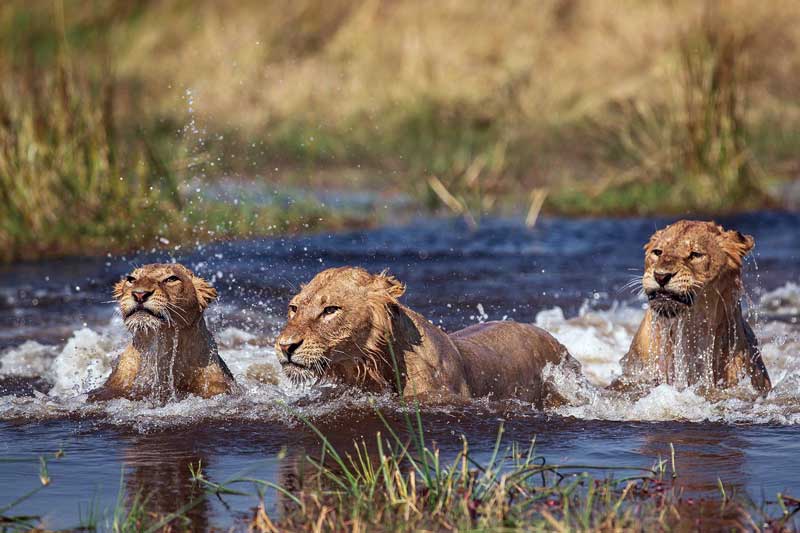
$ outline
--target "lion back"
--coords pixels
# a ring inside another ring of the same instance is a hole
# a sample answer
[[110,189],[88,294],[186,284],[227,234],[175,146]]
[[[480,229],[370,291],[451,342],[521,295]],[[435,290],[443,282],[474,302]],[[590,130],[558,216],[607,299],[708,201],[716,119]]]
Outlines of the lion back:
[[528,401],[540,406],[553,403],[549,397],[554,391],[546,382],[544,375],[545,367],[549,364],[555,367],[565,365],[569,370],[580,373],[580,365],[554,337],[542,329],[532,325],[508,321],[500,321],[477,324],[451,334],[451,338],[463,357],[468,383],[474,397],[490,396],[496,399],[508,399],[513,398]]

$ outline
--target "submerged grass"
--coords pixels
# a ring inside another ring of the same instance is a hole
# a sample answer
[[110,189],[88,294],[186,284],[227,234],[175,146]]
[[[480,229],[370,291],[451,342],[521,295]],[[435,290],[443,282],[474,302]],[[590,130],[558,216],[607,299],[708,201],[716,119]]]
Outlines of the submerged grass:
[[42,516],[36,515],[17,514],[15,510],[18,506],[31,498],[51,484],[51,480],[48,468],[48,459],[59,459],[63,456],[63,452],[59,451],[49,456],[41,456],[34,458],[0,458],[0,464],[17,463],[34,463],[39,465],[39,484],[29,491],[21,495],[9,502],[0,502],[0,531],[15,530],[23,530],[34,529]]

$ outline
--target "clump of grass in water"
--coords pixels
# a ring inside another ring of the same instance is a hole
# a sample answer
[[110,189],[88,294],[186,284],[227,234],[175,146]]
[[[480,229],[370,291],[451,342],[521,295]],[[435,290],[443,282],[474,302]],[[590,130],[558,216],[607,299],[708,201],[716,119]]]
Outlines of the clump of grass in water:
[[[301,414],[296,414],[322,441],[322,453],[319,459],[306,457],[314,470],[307,486],[290,495],[282,516],[275,521],[269,517],[262,503],[258,508],[249,529],[259,531],[331,531],[504,530],[613,531],[658,529],[669,530],[686,525],[697,526],[710,521],[720,527],[745,526],[753,521],[740,504],[730,501],[721,484],[722,501],[696,513],[681,508],[682,501],[670,481],[677,477],[673,447],[670,461],[660,459],[652,468],[579,465],[548,465],[544,457],[535,454],[535,440],[525,449],[514,443],[503,448],[503,427],[501,423],[489,463],[481,464],[471,455],[467,439],[462,436],[462,449],[450,463],[443,463],[438,447],[426,445],[420,406],[415,401],[411,415],[408,409],[402,410],[408,437],[405,441],[380,412],[376,411],[388,432],[385,438],[379,431],[375,436],[377,457],[373,458],[365,440],[354,442],[353,453],[338,451],[318,428]],[[403,391],[403,382],[391,343],[389,349],[394,363],[397,391]],[[782,527],[800,507],[789,514],[782,499],[783,517],[778,521]],[[597,479],[589,471],[608,471],[613,475]]]
[[[410,531],[425,530],[518,531],[541,530],[573,531],[682,530],[708,529],[785,531],[798,526],[794,518],[800,509],[800,499],[779,493],[774,501],[758,506],[729,492],[719,481],[719,498],[696,501],[676,490],[670,479],[676,478],[674,448],[669,459],[659,459],[652,468],[575,465],[550,465],[535,452],[535,442],[525,449],[514,444],[504,447],[502,425],[489,461],[481,463],[473,457],[466,439],[462,437],[462,448],[452,461],[444,462],[437,447],[426,445],[419,407],[404,415],[409,436],[406,440],[378,413],[386,426],[387,438],[376,432],[377,457],[372,454],[364,441],[356,442],[352,452],[339,452],[311,422],[301,417],[322,441],[321,458],[305,457],[313,471],[304,486],[287,488],[267,480],[248,477],[249,468],[219,483],[206,478],[201,464],[189,466],[191,479],[206,490],[171,513],[151,512],[147,486],[126,497],[124,483],[121,479],[118,501],[108,516],[92,508],[75,529],[88,531],[107,530],[119,532],[177,530],[192,529],[190,511],[212,496],[256,496],[261,500],[246,525],[249,531]],[[45,459],[31,459],[40,462],[41,486],[0,508],[0,528],[29,529],[38,527],[40,516],[9,516],[8,511],[51,484]],[[274,489],[284,500],[282,515],[270,517],[264,504],[264,489]],[[257,487],[256,495],[236,488],[241,486]],[[609,472],[604,478],[593,476],[591,472]],[[1,463],[20,459],[0,459]]]
[[[322,441],[321,458],[305,458],[312,468],[311,475],[292,492],[282,487],[275,488],[286,497],[280,516],[270,517],[262,501],[248,526],[253,531],[486,531],[607,531],[650,530],[665,531],[702,528],[734,530],[763,527],[779,530],[795,525],[793,516],[800,510],[800,500],[778,494],[778,514],[737,497],[731,498],[720,481],[720,498],[707,500],[684,497],[672,482],[676,478],[674,452],[670,460],[658,460],[652,468],[575,465],[551,465],[535,452],[535,441],[527,449],[514,444],[504,447],[502,424],[488,462],[480,463],[471,453],[467,440],[462,437],[462,448],[451,462],[443,462],[438,447],[426,445],[418,407],[410,414],[406,413],[407,441],[380,415],[388,435],[375,434],[376,457],[371,453],[366,441],[355,442],[351,452],[336,450],[327,438],[307,419],[300,417]],[[602,478],[589,473],[606,471]]]

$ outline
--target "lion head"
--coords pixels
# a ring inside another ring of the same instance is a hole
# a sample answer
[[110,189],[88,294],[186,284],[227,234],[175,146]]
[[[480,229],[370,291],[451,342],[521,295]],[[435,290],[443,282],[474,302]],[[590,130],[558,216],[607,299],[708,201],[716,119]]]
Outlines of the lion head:
[[155,331],[165,327],[183,329],[190,327],[195,324],[209,304],[217,295],[216,290],[204,280],[196,276],[187,268],[178,264],[151,264],[137,268],[114,286],[113,295],[117,301],[126,326],[132,333]]
[[642,281],[643,290],[649,301],[650,308],[659,316],[674,317],[686,311],[703,295],[713,291],[721,295],[737,294],[741,289],[741,271],[743,259],[754,246],[754,238],[735,231],[727,231],[713,222],[682,220],[656,232],[645,246],[645,266]]
[[397,300],[405,291],[405,287],[393,277],[383,273],[374,275],[361,268],[351,267],[342,267],[321,271],[290,300],[287,324],[278,336],[275,347],[281,364],[286,375],[295,382],[322,378],[332,366],[340,367],[363,368],[366,373],[378,368],[374,359],[379,356],[382,347],[391,336],[391,307],[399,304]]

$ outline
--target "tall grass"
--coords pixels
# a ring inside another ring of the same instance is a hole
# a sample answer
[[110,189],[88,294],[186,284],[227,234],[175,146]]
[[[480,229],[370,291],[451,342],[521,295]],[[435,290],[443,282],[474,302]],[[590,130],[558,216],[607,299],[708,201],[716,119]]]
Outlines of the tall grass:
[[[796,175],[800,117],[796,97],[800,68],[800,3],[785,0],[756,4],[745,0],[650,2],[543,0],[535,4],[503,0],[487,5],[467,2],[299,1],[287,5],[246,0],[228,4],[211,0],[134,3],[121,1],[36,3],[14,0],[0,4],[0,67],[3,71],[4,107],[53,117],[45,130],[60,131],[57,99],[46,95],[42,105],[10,69],[34,64],[55,91],[58,84],[58,64],[66,49],[94,68],[107,62],[117,82],[99,81],[83,99],[92,115],[80,119],[92,142],[72,138],[49,152],[94,153],[91,166],[63,157],[64,175],[123,174],[123,187],[160,215],[176,210],[169,177],[181,168],[172,133],[192,119],[200,126],[208,180],[234,174],[298,186],[385,189],[407,193],[431,209],[448,208],[477,223],[484,213],[552,211],[573,214],[731,211],[775,205],[775,185]],[[17,199],[2,242],[29,249],[22,227],[48,227],[64,217],[46,213],[51,201],[36,202]],[[83,231],[103,214],[94,206],[82,216],[81,231],[62,230],[95,242],[118,238],[118,228]],[[22,147],[60,138],[10,127]],[[14,197],[42,195],[29,179],[12,187]],[[149,242],[162,231],[136,224],[141,242]],[[112,113],[104,112],[105,84],[111,86]],[[104,124],[110,116],[116,140],[107,142]],[[140,207],[121,212],[120,220],[134,221]],[[186,90],[193,91],[191,118],[187,118]],[[144,129],[150,148],[130,133]],[[120,196],[107,189],[88,196]],[[152,164],[150,151],[165,164]],[[24,214],[29,207],[46,214]],[[133,94],[138,105],[126,105]]]
[[[311,198],[277,203],[224,202],[189,192],[184,185],[186,174],[185,152],[180,141],[130,121],[120,128],[117,117],[122,105],[114,79],[108,71],[99,77],[83,73],[65,56],[49,67],[0,67],[0,255],[0,262],[70,254],[88,254],[235,237],[304,231],[322,226],[333,228],[367,223],[364,214],[331,211]],[[193,189],[205,187],[201,179]]]
[[[145,532],[194,530],[190,511],[210,498],[250,498],[254,505],[249,519],[236,512],[228,517],[238,528],[260,532],[309,531],[365,531],[388,532],[434,531],[629,531],[750,530],[785,531],[796,530],[800,499],[779,492],[773,502],[757,504],[719,483],[719,495],[696,499],[679,489],[680,473],[675,471],[675,456],[657,459],[651,468],[617,465],[550,464],[536,449],[535,440],[525,446],[505,442],[502,424],[489,457],[476,458],[466,438],[453,458],[445,461],[438,446],[427,442],[419,408],[412,408],[405,416],[405,427],[396,427],[380,415],[386,429],[373,435],[375,439],[355,441],[351,449],[337,449],[311,421],[299,416],[322,443],[319,456],[306,455],[296,458],[300,478],[283,484],[251,477],[248,469],[218,482],[209,478],[200,464],[191,466],[185,475],[203,491],[187,501],[169,502],[178,506],[172,513],[154,512],[153,507],[166,502],[153,502],[147,487],[131,487],[128,494],[122,481],[116,504],[110,509],[89,508],[75,529],[85,531]],[[0,459],[0,463],[19,460],[40,462],[40,486],[0,507],[0,530],[34,530],[41,526],[41,516],[13,515],[13,508],[53,483],[65,483],[66,477],[50,480],[45,459]],[[267,512],[266,491],[273,491],[278,503],[274,512]]]
[[[474,217],[518,203],[533,187],[550,189],[545,209],[578,212],[720,211],[769,205],[772,179],[791,177],[788,151],[779,156],[766,138],[753,142],[753,135],[774,135],[762,125],[780,116],[786,133],[800,120],[790,89],[797,84],[800,9],[795,2],[779,1],[753,6],[752,2],[634,2],[553,0],[536,3],[501,1],[488,6],[459,2],[325,2],[306,0],[290,8],[256,9],[246,1],[233,10],[211,2],[199,2],[192,18],[169,2],[143,15],[148,20],[170,19],[169,31],[149,24],[137,44],[126,51],[127,68],[149,80],[167,76],[198,91],[197,110],[213,128],[226,129],[228,155],[257,136],[259,149],[224,162],[244,172],[258,164],[258,153],[303,167],[303,181],[313,185],[321,168],[360,166],[373,174],[373,187],[388,184],[409,191],[430,206],[448,204],[431,185],[433,175]],[[157,63],[141,69],[142,60],[177,33],[187,36]]]
[[[710,3],[699,23],[680,40],[680,51],[682,82],[683,134],[678,152],[680,168],[674,173],[684,173],[684,181],[676,193],[685,199],[694,196],[698,205],[707,205],[712,209],[721,208],[720,201],[726,199],[734,202],[759,201],[765,192],[758,174],[759,169],[748,146],[750,134],[744,113],[752,90],[753,73],[759,50],[752,45],[758,33],[766,27],[739,27]],[[695,183],[686,183],[687,178]]]
[[48,71],[20,71],[9,68],[0,74],[0,202],[4,206],[0,222],[0,260],[24,259],[45,255],[130,247],[154,241],[156,237],[169,232],[169,221],[182,208],[176,177],[143,137],[122,140],[118,136],[115,123],[115,86],[108,76],[100,83],[93,83],[63,61]]
[[605,170],[606,177],[590,187],[588,195],[561,194],[556,198],[567,211],[600,213],[607,211],[643,213],[663,211],[678,213],[692,212],[709,213],[758,208],[777,204],[771,191],[776,179],[758,160],[751,145],[754,137],[754,113],[749,109],[763,80],[765,58],[771,38],[779,39],[781,23],[771,29],[777,33],[769,37],[771,22],[755,12],[752,19],[740,20],[743,13],[724,4],[710,2],[703,4],[703,12],[675,37],[674,61],[668,69],[672,79],[666,85],[669,89],[661,100],[638,95],[612,103],[608,115],[593,122],[589,128],[597,144],[604,147],[607,159],[617,164],[615,171]]

